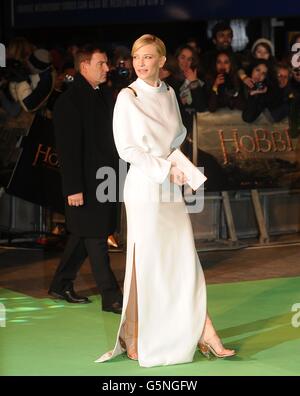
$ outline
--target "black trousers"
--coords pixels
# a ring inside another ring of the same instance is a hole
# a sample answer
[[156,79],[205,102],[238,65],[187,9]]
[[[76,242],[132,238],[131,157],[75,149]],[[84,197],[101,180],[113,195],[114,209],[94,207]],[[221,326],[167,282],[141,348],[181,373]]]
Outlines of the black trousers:
[[102,304],[107,305],[117,301],[122,303],[122,294],[115,277],[111,269],[107,243],[107,238],[87,238],[81,237],[71,234],[66,245],[61,261],[56,271],[50,287],[50,290],[61,293],[68,289],[73,283],[80,268],[87,256],[89,257],[92,270],[97,286],[102,297]]

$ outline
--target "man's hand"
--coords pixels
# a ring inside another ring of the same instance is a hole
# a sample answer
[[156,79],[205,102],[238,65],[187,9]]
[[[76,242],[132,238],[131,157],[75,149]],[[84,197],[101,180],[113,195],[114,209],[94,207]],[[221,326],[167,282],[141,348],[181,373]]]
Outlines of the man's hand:
[[78,193],[76,194],[70,195],[66,198],[68,198],[68,202],[69,206],[82,206],[84,203],[83,197],[83,193]]

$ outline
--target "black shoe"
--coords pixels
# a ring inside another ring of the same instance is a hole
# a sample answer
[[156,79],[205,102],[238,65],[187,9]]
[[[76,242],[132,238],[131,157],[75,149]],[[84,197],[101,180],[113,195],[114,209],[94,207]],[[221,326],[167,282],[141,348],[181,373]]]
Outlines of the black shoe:
[[87,297],[81,296],[80,296],[74,292],[75,291],[71,289],[60,293],[58,293],[50,289],[48,292],[49,295],[57,299],[61,299],[66,301],[70,303],[75,303],[82,304],[91,303],[91,302]]
[[108,305],[102,305],[102,310],[108,312],[112,312],[117,314],[121,314],[122,312],[122,304],[118,302],[115,302]]

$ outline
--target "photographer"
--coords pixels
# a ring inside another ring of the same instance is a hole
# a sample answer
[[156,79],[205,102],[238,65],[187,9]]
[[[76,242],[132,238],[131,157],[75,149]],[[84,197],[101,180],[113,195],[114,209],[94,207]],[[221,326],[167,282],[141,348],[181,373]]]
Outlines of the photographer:
[[243,110],[242,117],[244,121],[250,123],[254,122],[265,109],[269,106],[270,102],[270,96],[274,88],[274,82],[272,82],[270,71],[270,66],[267,60],[260,59],[256,59],[250,66],[247,75],[249,75],[253,83],[253,88],[247,88],[247,98],[244,111]]
[[244,100],[241,87],[238,79],[236,66],[230,52],[222,50],[217,54],[213,66],[212,74],[208,76],[207,92],[208,96],[208,110],[213,113],[219,109],[224,108],[243,110],[244,106]]
[[127,87],[130,83],[134,81],[135,77],[134,69],[133,69],[131,57],[130,53],[127,47],[120,46],[115,49],[114,53],[113,64],[110,70],[108,77],[108,85],[112,88],[113,92],[114,100],[116,98],[121,89]]
[[48,118],[52,118],[53,109],[56,101],[62,93],[66,91],[71,85],[74,79],[74,77],[76,73],[74,68],[71,64],[66,64],[63,68],[61,73],[57,74],[55,82],[54,90],[51,93],[47,101],[46,109],[47,111],[46,113]]

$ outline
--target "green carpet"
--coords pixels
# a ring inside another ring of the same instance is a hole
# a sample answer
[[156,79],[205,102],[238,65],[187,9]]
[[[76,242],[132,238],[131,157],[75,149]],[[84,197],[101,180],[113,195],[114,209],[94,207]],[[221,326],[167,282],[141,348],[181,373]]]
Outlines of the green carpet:
[[226,346],[239,350],[237,356],[227,360],[215,359],[207,360],[197,351],[192,363],[172,366],[151,368],[140,368],[137,362],[130,360],[124,355],[105,363],[93,363],[96,358],[113,347],[120,316],[115,314],[101,312],[99,297],[93,297],[93,303],[85,305],[74,305],[56,302],[50,299],[36,299],[4,289],[0,289],[0,303],[4,304],[6,309],[6,327],[0,327],[0,375],[98,375],[102,376],[117,375],[167,375],[177,376],[200,375],[300,375],[300,327],[292,327],[292,306],[300,301],[300,277],[213,285],[208,285],[208,306],[216,327]]

